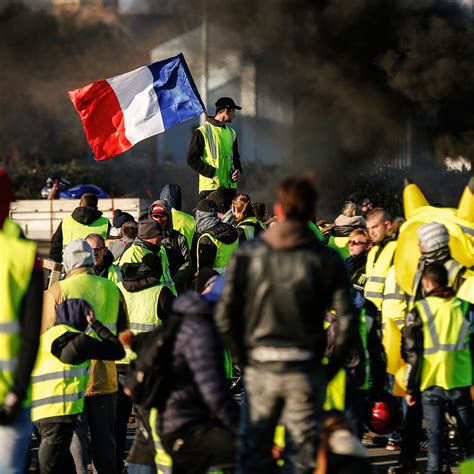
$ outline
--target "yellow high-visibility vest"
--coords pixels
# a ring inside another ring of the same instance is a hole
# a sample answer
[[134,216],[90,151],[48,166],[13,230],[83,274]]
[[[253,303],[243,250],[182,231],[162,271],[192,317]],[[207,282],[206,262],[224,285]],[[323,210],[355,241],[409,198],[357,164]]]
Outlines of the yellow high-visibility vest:
[[394,253],[397,245],[396,241],[389,241],[379,253],[379,246],[377,245],[370,250],[367,257],[366,270],[367,280],[365,285],[364,294],[365,298],[373,302],[379,311],[381,310],[383,298],[385,283],[387,277],[394,257]]
[[252,240],[255,236],[255,229],[258,227],[260,231],[264,231],[266,226],[257,219],[253,216],[249,216],[244,219],[238,223],[237,227],[243,229],[247,241],[248,240]]
[[[0,306],[0,405],[4,402],[5,397],[10,391],[13,385],[18,356],[21,350],[19,333],[20,329],[19,318],[22,301],[28,289],[35,260],[36,252],[36,244],[30,241],[19,239],[13,235],[5,234],[1,229],[0,234],[0,287],[1,291]],[[30,406],[31,394],[29,390],[24,400],[24,407]]]
[[199,247],[201,239],[205,236],[209,238],[213,242],[217,249],[217,251],[213,266],[213,269],[217,271],[220,274],[225,274],[227,269],[230,258],[234,251],[238,248],[239,244],[238,237],[234,242],[230,244],[225,244],[220,241],[214,237],[209,233],[205,233],[200,236],[198,241],[197,248],[197,270],[199,271],[200,267],[199,256]]
[[237,184],[231,178],[231,171],[234,165],[233,158],[233,145],[236,139],[236,134],[235,130],[228,126],[222,127],[215,126],[206,121],[203,125],[198,128],[204,138],[204,149],[202,161],[216,169],[215,175],[211,179],[199,174],[199,192],[211,190],[215,190],[220,187],[228,189],[237,189]]
[[191,249],[193,239],[195,231],[195,220],[193,216],[182,211],[179,211],[173,208],[171,211],[172,215],[172,227],[186,237],[189,249]]
[[81,333],[68,325],[56,325],[49,329],[40,336],[40,343],[37,360],[31,377],[32,389],[32,422],[48,418],[82,413],[87,385],[89,381],[89,375],[90,359],[78,365],[65,364],[52,354],[51,350],[52,344],[56,339],[67,332]]
[[64,251],[65,246],[74,240],[80,238],[85,239],[89,234],[94,233],[98,234],[105,238],[107,235],[109,223],[108,219],[102,216],[90,224],[86,225],[78,222],[70,215],[63,218],[62,223],[63,249]]
[[470,387],[472,380],[472,368],[469,344],[470,336],[469,332],[470,326],[466,316],[470,304],[455,297],[449,300],[434,296],[430,296],[415,303],[423,324],[423,361],[420,390],[423,391],[432,386],[438,386],[447,390],[464,387]]

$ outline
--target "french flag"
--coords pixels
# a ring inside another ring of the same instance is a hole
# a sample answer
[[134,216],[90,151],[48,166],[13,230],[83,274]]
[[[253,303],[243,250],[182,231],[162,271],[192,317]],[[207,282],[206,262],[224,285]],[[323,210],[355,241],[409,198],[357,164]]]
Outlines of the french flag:
[[86,136],[97,160],[101,161],[112,158],[122,153],[144,139],[163,132],[176,125],[203,113],[205,109],[182,53],[177,56],[150,64],[118,76],[92,83],[84,87],[68,92],[70,98],[81,119]]

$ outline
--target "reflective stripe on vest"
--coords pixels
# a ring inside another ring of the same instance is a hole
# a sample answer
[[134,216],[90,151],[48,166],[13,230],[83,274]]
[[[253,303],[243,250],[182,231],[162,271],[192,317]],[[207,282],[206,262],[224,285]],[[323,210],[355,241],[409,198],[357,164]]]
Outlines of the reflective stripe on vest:
[[255,229],[258,227],[261,231],[265,230],[261,222],[257,220],[254,216],[249,216],[238,223],[237,228],[241,228],[244,232],[246,240],[252,240],[255,236]]
[[384,292],[385,282],[391,267],[396,247],[396,241],[392,241],[387,243],[383,249],[379,252],[375,261],[375,257],[379,249],[379,246],[374,246],[369,252],[367,259],[366,270],[367,280],[365,285],[364,296],[368,299],[373,302],[379,311],[381,310]]
[[[7,231],[0,230],[0,343],[0,406],[4,401],[5,395],[12,390],[18,358],[21,349],[19,316],[22,302],[28,288],[35,260],[36,250],[36,244],[30,241],[18,238],[18,227],[10,221],[12,225]],[[29,407],[31,402],[31,394],[29,389],[23,401],[23,407]]]
[[32,389],[32,421],[53,417],[71,415],[82,413],[87,385],[89,380],[90,359],[79,365],[65,364],[52,354],[51,349],[53,342],[59,337],[68,332],[81,334],[81,332],[66,325],[55,325],[40,336],[40,343],[37,360],[31,377]]
[[167,474],[172,472],[172,458],[167,454],[162,445],[161,440],[158,434],[156,429],[156,425],[157,417],[158,413],[156,408],[152,408],[150,412],[149,422],[151,430],[152,438],[154,442],[155,450],[155,463],[157,471],[157,474]]
[[228,189],[236,189],[237,184],[230,179],[231,171],[233,167],[233,147],[236,137],[236,133],[232,128],[227,125],[224,127],[218,127],[206,122],[206,123],[198,128],[204,138],[204,150],[202,158],[203,162],[215,168],[215,175],[211,179],[199,174],[199,192],[210,190],[214,190],[220,187]]
[[448,390],[463,387],[471,386],[472,371],[471,358],[469,346],[469,323],[466,318],[469,304],[456,298],[449,300],[439,297],[431,296],[417,302],[416,306],[423,324],[424,346],[422,371],[420,388],[422,391],[432,386],[439,386]]
[[199,246],[201,239],[205,236],[209,238],[217,248],[216,256],[214,261],[213,268],[216,271],[220,274],[225,274],[227,269],[230,258],[234,251],[238,248],[239,244],[238,237],[234,242],[230,244],[225,244],[220,241],[214,237],[209,233],[205,233],[200,236],[197,245],[197,270],[199,271],[200,267],[199,260]]
[[63,249],[69,243],[76,239],[80,238],[85,239],[90,233],[97,233],[103,237],[107,237],[109,223],[108,219],[102,216],[90,224],[86,225],[78,222],[70,215],[63,218],[62,223]]

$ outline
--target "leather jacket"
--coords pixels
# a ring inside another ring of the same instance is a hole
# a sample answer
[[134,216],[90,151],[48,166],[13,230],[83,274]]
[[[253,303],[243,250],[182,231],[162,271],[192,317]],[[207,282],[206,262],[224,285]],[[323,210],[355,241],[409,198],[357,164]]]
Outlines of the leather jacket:
[[[315,353],[311,365],[320,365],[326,348],[327,339],[323,323],[326,310],[331,307],[336,310],[338,330],[330,362],[334,370],[342,366],[352,343],[353,335],[357,333],[357,323],[350,295],[350,281],[342,260],[336,252],[317,240],[304,223],[287,220],[275,224],[259,238],[247,242],[236,250],[230,262],[226,276],[226,284],[215,314],[216,323],[225,343],[231,351],[234,358],[241,366],[261,364],[251,359],[250,352],[257,347],[294,348]],[[265,367],[270,370],[298,369],[308,364],[295,361],[265,362]]]

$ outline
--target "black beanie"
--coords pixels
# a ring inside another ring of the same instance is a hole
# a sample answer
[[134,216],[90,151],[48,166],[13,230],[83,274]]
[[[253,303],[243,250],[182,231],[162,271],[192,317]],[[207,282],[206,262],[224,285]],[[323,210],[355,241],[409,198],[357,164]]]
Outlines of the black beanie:
[[138,237],[142,239],[150,239],[163,234],[163,230],[161,225],[156,221],[147,215],[146,217],[139,219],[138,226]]
[[207,199],[203,199],[199,201],[198,202],[196,208],[198,210],[202,212],[213,213],[217,212],[216,208],[216,204],[212,201]]
[[127,222],[131,221],[135,221],[135,220],[132,215],[119,209],[115,209],[113,215],[113,227],[117,228],[121,228],[124,223]]

